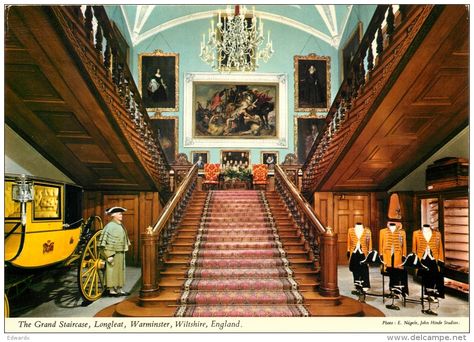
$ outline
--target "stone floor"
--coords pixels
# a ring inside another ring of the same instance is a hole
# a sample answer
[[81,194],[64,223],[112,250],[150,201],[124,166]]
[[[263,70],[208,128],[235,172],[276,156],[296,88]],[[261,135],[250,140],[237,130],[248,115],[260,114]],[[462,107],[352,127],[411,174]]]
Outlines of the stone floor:
[[[10,307],[12,317],[92,317],[101,310],[123,300],[121,297],[117,298],[106,297],[88,305],[84,305],[77,286],[76,270],[70,269],[68,270],[59,270],[32,285],[23,296],[23,300],[12,300]],[[413,303],[409,300],[404,307],[402,301],[396,300],[395,303],[401,310],[390,310],[384,306],[392,302],[386,298],[384,304],[381,296],[370,296],[366,296],[366,303],[379,309],[388,317],[426,317],[427,315],[421,312],[422,308],[420,303]],[[469,300],[447,294],[445,299],[439,299],[439,307],[432,306],[438,313],[440,317],[469,317]],[[347,266],[340,266],[338,270],[338,282],[341,295],[356,298],[350,291],[354,290],[352,276]],[[132,295],[136,295],[140,288],[140,268],[134,267],[127,267],[127,280],[125,290],[132,292]],[[371,286],[369,293],[382,294],[382,277],[378,268],[371,268],[370,272]],[[409,299],[419,300],[421,292],[420,285],[409,275]],[[385,280],[387,287],[388,279]]]
[[[432,317],[421,312],[422,306],[420,302],[421,292],[421,285],[408,274],[408,281],[409,295],[404,307],[402,300],[395,300],[394,304],[400,308],[400,310],[387,309],[385,305],[392,304],[392,299],[386,299],[384,303],[382,297],[383,281],[382,276],[378,267],[370,267],[370,276],[371,288],[368,292],[376,295],[368,295],[365,299],[366,303],[379,309],[388,317]],[[469,300],[450,294],[446,294],[444,299],[439,299],[439,304],[432,304],[431,309],[437,312],[439,317],[469,317]],[[341,294],[353,298],[358,298],[350,292],[354,290],[352,274],[346,266],[339,266],[338,271],[338,283]],[[388,279],[386,276],[385,281],[385,291],[388,292]],[[425,309],[428,309],[428,305],[425,301]]]

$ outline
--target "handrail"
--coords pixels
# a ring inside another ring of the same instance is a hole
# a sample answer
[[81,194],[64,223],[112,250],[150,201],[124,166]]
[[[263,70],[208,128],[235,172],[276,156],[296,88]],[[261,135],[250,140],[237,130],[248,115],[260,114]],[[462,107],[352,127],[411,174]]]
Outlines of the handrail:
[[156,224],[152,227],[148,227],[145,232],[141,234],[141,254],[142,276],[142,285],[140,293],[140,299],[144,305],[148,297],[153,296],[159,291],[159,286],[160,274],[170,248],[170,243],[175,234],[177,228],[180,223],[185,210],[196,186],[198,174],[198,167],[196,163],[191,168],[172,197],[165,206]]
[[320,280],[319,291],[321,295],[335,297],[339,296],[339,291],[337,281],[337,234],[333,232],[330,227],[325,228],[311,207],[294,185],[288,178],[280,165],[275,165],[275,186],[303,235],[304,239],[304,245],[315,270],[319,270]]
[[280,165],[276,164],[275,167],[275,177],[282,177],[283,185],[290,191],[291,195],[296,201],[298,205],[303,211],[304,213],[311,222],[313,226],[317,228],[319,234],[322,234],[326,232],[326,229],[314,212],[311,206],[302,195],[295,186],[288,178],[286,174],[283,170]]
[[195,163],[190,169],[185,177],[181,183],[178,189],[174,194],[172,198],[171,198],[163,209],[159,219],[153,228],[153,234],[159,235],[169,219],[173,213],[174,210],[179,203],[183,196],[186,192],[191,182],[195,180],[195,175],[197,175],[198,167]]

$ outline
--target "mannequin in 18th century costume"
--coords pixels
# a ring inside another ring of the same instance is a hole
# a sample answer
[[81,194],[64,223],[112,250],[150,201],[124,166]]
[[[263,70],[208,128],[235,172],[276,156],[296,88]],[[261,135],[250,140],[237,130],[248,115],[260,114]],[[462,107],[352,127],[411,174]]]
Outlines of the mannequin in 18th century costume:
[[109,296],[125,296],[130,294],[124,291],[123,288],[125,281],[125,254],[128,250],[130,243],[126,230],[122,223],[123,213],[127,209],[120,207],[113,207],[106,210],[106,214],[110,215],[112,219],[104,228],[99,238],[99,246],[101,255],[106,261],[105,284]]
[[363,291],[367,291],[370,287],[369,271],[367,263],[361,263],[367,256],[372,249],[372,241],[370,229],[364,227],[362,223],[356,223],[354,227],[349,228],[347,242],[347,255],[349,259],[349,268],[353,275],[354,283],[361,282]]
[[380,229],[379,244],[379,251],[384,263],[382,271],[388,275],[390,279],[389,285],[390,289],[402,286],[401,291],[404,295],[408,294],[408,281],[407,272],[404,268],[403,263],[403,258],[407,255],[406,238],[406,233],[402,228],[401,224],[399,225],[389,221],[387,228]]
[[441,233],[437,230],[433,230],[429,224],[425,224],[422,228],[413,232],[413,251],[418,257],[421,263],[424,267],[418,270],[418,275],[422,277],[422,282],[426,295],[428,290],[432,290],[430,293],[431,296],[444,298],[444,279],[441,271],[444,264],[444,254]]

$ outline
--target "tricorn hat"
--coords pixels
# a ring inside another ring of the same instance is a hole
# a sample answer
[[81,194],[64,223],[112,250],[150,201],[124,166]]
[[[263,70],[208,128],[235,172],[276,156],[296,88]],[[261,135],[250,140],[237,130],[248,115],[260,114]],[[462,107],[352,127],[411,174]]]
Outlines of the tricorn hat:
[[111,215],[115,213],[124,212],[128,210],[122,207],[112,207],[107,209],[106,209],[105,213],[109,215]]

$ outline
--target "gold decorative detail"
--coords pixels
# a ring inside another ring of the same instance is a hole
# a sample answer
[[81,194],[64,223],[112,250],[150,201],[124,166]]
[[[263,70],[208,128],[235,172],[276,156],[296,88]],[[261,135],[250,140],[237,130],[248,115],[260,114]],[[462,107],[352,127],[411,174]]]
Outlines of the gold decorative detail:
[[153,235],[153,228],[150,226],[149,225],[146,229],[146,234],[151,235]]
[[51,242],[51,240],[46,240],[48,241],[43,244],[43,254],[49,253],[53,251],[54,249],[54,242]]

